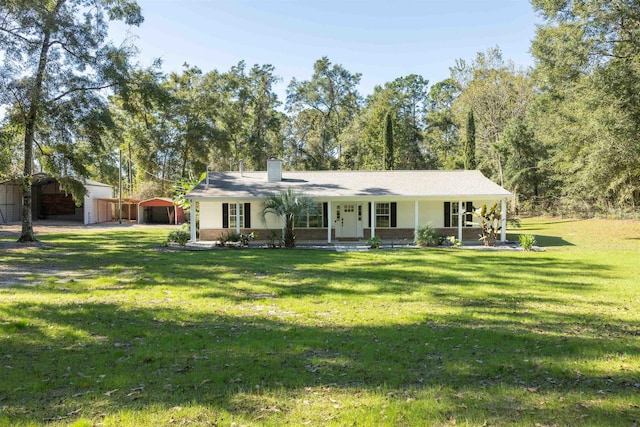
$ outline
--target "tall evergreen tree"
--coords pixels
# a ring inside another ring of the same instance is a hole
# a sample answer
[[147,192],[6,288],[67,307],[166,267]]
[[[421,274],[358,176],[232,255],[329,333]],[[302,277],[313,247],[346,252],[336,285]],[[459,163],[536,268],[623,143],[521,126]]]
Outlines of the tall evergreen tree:
[[473,170],[477,168],[477,165],[475,155],[475,121],[474,117],[473,110],[469,110],[467,118],[466,129],[466,134],[463,157],[464,165],[465,170]]
[[391,114],[388,112],[385,117],[384,142],[385,154],[385,170],[394,170],[394,149],[393,126]]
[[[286,109],[292,116],[294,144],[299,147],[306,161],[308,167],[312,169],[331,169],[337,167],[342,154],[342,143],[340,139],[342,132],[352,121],[360,109],[360,96],[357,89],[361,77],[361,73],[351,73],[340,65],[333,65],[326,56],[314,63],[314,72],[311,79],[307,81],[299,81],[294,78],[287,87],[287,96]],[[295,141],[299,135],[303,137],[301,141]],[[310,132],[300,130],[309,128]],[[304,120],[309,118],[311,122]]]

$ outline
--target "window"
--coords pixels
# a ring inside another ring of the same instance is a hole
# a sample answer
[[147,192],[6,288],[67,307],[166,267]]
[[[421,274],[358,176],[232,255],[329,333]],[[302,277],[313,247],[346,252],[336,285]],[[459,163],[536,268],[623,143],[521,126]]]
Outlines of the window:
[[[393,228],[397,227],[397,202],[392,202],[390,203],[375,203],[375,227],[388,228]],[[368,224],[369,222],[369,227],[371,227],[371,219],[369,214]],[[371,203],[369,203],[369,213],[371,213]]]
[[376,203],[376,210],[375,214],[376,222],[376,227],[390,227],[390,203]]
[[[237,224],[236,222],[238,218],[237,214],[239,214],[239,228],[251,228],[250,220],[251,216],[250,211],[250,203],[222,203],[222,228],[237,228]],[[236,211],[238,207],[240,211]]]
[[325,208],[323,203],[318,203],[304,216],[296,218],[294,226],[300,228],[321,228],[324,226],[324,222]]
[[[444,227],[452,227],[457,228],[458,226],[460,216],[459,215],[459,202],[444,202],[444,209],[445,216]],[[471,212],[473,211],[473,202],[463,202],[463,208],[466,209],[461,221],[463,221],[462,226],[467,227],[473,227],[473,216]]]
[[[229,228],[236,228],[237,226],[236,221],[239,219],[239,223],[241,228],[245,227],[244,226],[244,208],[243,204],[239,204],[231,203],[229,207]],[[237,208],[239,208],[239,217],[238,219],[238,215]]]

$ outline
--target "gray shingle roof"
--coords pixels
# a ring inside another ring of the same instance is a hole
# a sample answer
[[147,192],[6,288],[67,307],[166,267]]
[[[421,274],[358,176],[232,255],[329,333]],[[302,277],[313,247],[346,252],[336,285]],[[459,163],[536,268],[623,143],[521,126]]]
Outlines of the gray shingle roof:
[[241,177],[240,172],[209,172],[209,184],[207,188],[206,180],[199,183],[186,197],[190,198],[243,198],[264,197],[287,189],[291,187],[311,197],[328,199],[354,197],[367,197],[371,199],[398,198],[503,198],[511,196],[509,192],[483,175],[480,171],[457,170],[453,171],[431,170],[418,171],[306,171],[302,172],[282,171],[282,181],[267,182],[267,172],[244,172]]

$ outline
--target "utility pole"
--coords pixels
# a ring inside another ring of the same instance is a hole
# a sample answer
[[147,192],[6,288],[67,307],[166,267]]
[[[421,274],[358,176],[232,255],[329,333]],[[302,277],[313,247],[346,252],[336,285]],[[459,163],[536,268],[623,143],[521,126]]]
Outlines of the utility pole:
[[119,189],[118,210],[118,220],[119,224],[122,224],[122,150],[120,146],[119,151]]

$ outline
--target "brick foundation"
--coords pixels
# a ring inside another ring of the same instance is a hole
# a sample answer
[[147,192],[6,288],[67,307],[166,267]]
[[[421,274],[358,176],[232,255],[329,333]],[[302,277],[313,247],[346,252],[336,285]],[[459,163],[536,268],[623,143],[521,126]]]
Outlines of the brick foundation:
[[[413,241],[414,235],[414,228],[378,228],[375,233],[383,240],[408,240]],[[295,233],[298,241],[327,241],[327,228],[320,228],[318,229],[296,229]],[[235,229],[201,229],[199,239],[203,241],[217,241],[222,236],[235,233]],[[258,233],[257,241],[268,241],[273,230],[277,234],[277,238],[281,238],[281,230],[251,229],[240,229],[241,233],[246,234],[254,232]],[[464,241],[478,241],[480,233],[480,228],[464,227],[462,231]],[[453,236],[457,238],[458,232],[458,228],[438,228],[434,231],[444,236]],[[364,228],[364,236],[361,240],[365,240],[371,237],[371,228]],[[332,241],[338,240],[335,236],[335,230],[332,228]]]

